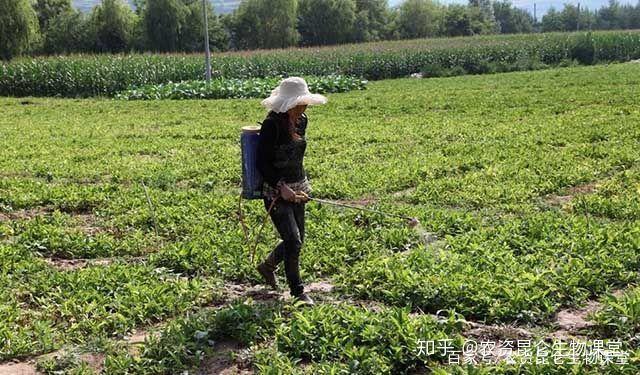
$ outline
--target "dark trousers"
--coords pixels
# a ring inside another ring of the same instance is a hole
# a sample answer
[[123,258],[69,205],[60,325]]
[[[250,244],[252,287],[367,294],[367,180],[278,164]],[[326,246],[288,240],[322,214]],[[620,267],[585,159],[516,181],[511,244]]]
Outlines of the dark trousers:
[[[272,266],[276,266],[284,260],[285,272],[291,295],[297,296],[303,293],[304,289],[300,276],[299,263],[299,258],[304,239],[304,226],[305,203],[294,203],[285,201],[280,197],[276,202],[270,213],[271,219],[282,240],[274,249],[268,257],[268,261]],[[265,197],[264,202],[265,208],[268,209],[273,201]]]

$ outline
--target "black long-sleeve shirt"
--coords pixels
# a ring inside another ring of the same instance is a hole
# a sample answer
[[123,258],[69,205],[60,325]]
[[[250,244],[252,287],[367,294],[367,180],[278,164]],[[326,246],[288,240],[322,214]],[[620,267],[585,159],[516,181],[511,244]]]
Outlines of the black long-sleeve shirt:
[[278,113],[271,111],[267,116],[263,122],[261,127],[257,152],[257,167],[263,178],[266,183],[275,189],[279,180],[289,183],[296,182],[303,180],[306,176],[303,165],[303,160],[306,147],[306,142],[305,137],[308,120],[305,114],[303,114],[297,124],[296,131],[302,138],[296,140],[292,139],[287,129],[288,113]]

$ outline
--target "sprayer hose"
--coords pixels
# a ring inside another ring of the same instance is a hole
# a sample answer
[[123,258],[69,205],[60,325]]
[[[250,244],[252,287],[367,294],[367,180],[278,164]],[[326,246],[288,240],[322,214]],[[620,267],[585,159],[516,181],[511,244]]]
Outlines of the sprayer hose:
[[[261,225],[258,229],[258,233],[256,235],[251,252],[250,260],[253,265],[256,251],[260,238],[263,229],[273,208],[279,197],[275,197],[277,198],[273,199],[265,215]],[[242,209],[242,195],[240,195],[238,202],[238,214],[241,225],[245,239],[246,244],[250,244],[250,238],[249,231],[244,219],[244,215]]]

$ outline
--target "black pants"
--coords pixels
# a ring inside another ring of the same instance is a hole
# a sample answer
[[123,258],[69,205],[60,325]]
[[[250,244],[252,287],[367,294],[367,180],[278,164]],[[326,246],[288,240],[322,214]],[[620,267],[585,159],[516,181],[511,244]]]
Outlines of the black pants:
[[[300,276],[299,263],[299,258],[304,239],[304,226],[305,203],[294,203],[285,201],[280,197],[276,202],[270,213],[270,216],[282,240],[274,249],[269,257],[274,267],[284,260],[286,278],[289,286],[291,295],[297,296],[303,293],[304,289]],[[272,202],[269,198],[264,199],[265,208],[268,210]]]

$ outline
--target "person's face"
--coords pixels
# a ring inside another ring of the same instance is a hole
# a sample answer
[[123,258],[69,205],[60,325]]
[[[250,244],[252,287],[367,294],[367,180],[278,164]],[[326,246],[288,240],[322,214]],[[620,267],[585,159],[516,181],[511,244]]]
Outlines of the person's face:
[[293,108],[288,111],[290,114],[294,119],[300,117],[305,111],[307,107],[307,105],[299,105]]

